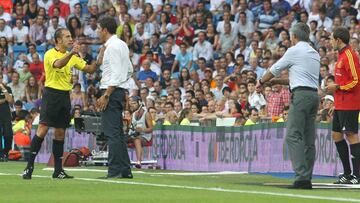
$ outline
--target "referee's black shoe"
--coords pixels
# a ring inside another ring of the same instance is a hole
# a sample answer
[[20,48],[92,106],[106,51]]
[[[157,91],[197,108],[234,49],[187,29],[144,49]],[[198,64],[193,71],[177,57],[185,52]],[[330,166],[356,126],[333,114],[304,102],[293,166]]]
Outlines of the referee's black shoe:
[[348,175],[343,174],[339,175],[338,180],[333,183],[335,184],[359,184],[359,180],[356,176],[352,175]]
[[312,189],[312,185],[311,181],[307,180],[303,180],[301,181],[295,181],[292,186],[289,187],[289,189],[310,189],[308,190]]
[[64,170],[59,171],[61,172],[55,172],[53,173],[52,178],[57,179],[73,179],[74,177],[67,174],[66,174]]
[[32,179],[32,174],[34,169],[32,168],[34,167],[26,167],[24,171],[22,177],[24,178],[22,179],[28,180]]

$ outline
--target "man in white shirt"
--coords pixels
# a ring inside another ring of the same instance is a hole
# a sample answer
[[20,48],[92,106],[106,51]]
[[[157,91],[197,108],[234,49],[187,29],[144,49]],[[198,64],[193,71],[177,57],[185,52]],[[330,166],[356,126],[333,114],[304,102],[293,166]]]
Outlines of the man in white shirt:
[[57,16],[53,16],[51,19],[51,23],[52,25],[48,27],[47,31],[46,36],[47,43],[51,45],[55,45],[54,36],[55,33],[57,29],[61,27],[60,25],[59,27],[59,18]]
[[0,19],[1,19],[5,20],[7,24],[10,24],[11,20],[11,15],[8,13],[4,12],[4,8],[1,4],[0,6]]
[[132,3],[132,7],[129,9],[128,14],[130,14],[133,19],[137,22],[140,20],[140,16],[141,16],[143,10],[141,10],[143,9],[139,7],[139,0],[133,0]]
[[255,107],[259,112],[261,107],[266,105],[266,101],[264,97],[261,92],[261,87],[255,88],[256,83],[255,80],[250,80],[248,83],[248,90],[249,92],[248,101],[251,107]]
[[89,25],[85,27],[84,34],[85,35],[87,39],[86,38],[87,43],[94,44],[99,44],[99,36],[97,30],[97,20],[96,16],[91,16],[90,20]]
[[150,3],[153,7],[154,11],[157,12],[161,10],[162,9],[163,1],[161,0],[145,0],[145,3]]
[[105,42],[105,47],[106,47],[102,63],[102,78],[100,82],[100,87],[102,95],[97,102],[99,110],[103,112],[102,117],[102,130],[107,138],[108,142],[108,174],[103,178],[133,178],[130,166],[130,161],[127,150],[126,138],[123,132],[122,118],[121,117],[125,102],[125,90],[127,87],[127,81],[132,77],[133,69],[129,56],[129,50],[127,44],[116,36],[117,25],[115,19],[109,17],[105,17],[99,20],[99,26],[98,31],[101,42]]
[[206,38],[206,33],[204,32],[199,32],[198,37],[198,42],[195,44],[193,52],[193,60],[197,62],[198,58],[203,57],[205,58],[207,62],[212,61],[213,57],[213,47],[211,43],[205,40]]
[[11,42],[13,37],[12,28],[11,30],[10,26],[6,25],[6,23],[4,19],[0,19],[0,37],[6,37],[8,41],[10,41]]
[[225,24],[230,23],[231,25],[231,33],[236,36],[237,36],[238,32],[239,32],[238,23],[235,22],[230,20],[231,16],[231,13],[229,12],[224,12],[223,19],[223,21],[220,21],[217,25],[217,29],[216,27],[217,32],[221,33],[225,33]]
[[17,19],[16,22],[16,27],[14,27],[12,31],[13,33],[14,39],[14,43],[18,45],[25,45],[29,40],[29,30],[27,26],[23,26],[23,23],[21,19]]
[[49,9],[53,2],[51,1],[53,0],[38,0],[37,3],[39,7],[45,8],[45,10],[49,10]]
[[254,31],[254,26],[253,22],[252,22],[248,19],[246,14],[245,12],[241,12],[239,15],[238,32],[239,30],[240,34],[250,39],[252,34]]

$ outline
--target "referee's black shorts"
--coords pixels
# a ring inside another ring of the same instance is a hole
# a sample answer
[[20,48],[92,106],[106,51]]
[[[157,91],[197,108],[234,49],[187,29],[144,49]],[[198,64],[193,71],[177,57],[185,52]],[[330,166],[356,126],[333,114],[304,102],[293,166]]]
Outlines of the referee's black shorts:
[[358,133],[358,122],[359,110],[335,110],[334,113],[332,127],[332,131],[336,132],[345,133]]
[[68,128],[70,125],[71,116],[70,114],[71,110],[71,106],[70,95],[69,91],[64,91],[53,89],[54,88],[45,87],[44,94],[42,100],[40,116],[40,123],[45,125],[49,127],[60,128]]

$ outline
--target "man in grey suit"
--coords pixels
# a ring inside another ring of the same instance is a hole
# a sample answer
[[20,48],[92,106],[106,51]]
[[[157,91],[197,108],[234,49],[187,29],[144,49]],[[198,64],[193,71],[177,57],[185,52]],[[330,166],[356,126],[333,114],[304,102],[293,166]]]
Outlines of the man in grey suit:
[[[305,23],[298,23],[292,27],[291,40],[294,46],[287,50],[283,57],[278,60],[264,75],[257,83],[257,87],[261,86],[266,82],[270,80],[274,83],[285,84],[289,84],[292,95],[287,125],[287,133],[286,142],[289,148],[290,157],[295,174],[295,181],[292,188],[299,189],[312,189],[311,179],[315,160],[315,120],[319,103],[319,98],[317,93],[320,65],[320,57],[317,51],[310,46],[309,39],[310,29]],[[284,79],[272,78],[279,76],[282,70],[289,70],[289,79]]]

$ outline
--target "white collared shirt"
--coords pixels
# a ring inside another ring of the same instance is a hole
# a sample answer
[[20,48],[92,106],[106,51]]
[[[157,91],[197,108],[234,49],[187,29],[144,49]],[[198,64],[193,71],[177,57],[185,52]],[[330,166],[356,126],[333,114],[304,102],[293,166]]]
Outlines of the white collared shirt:
[[104,56],[101,68],[102,72],[102,78],[100,82],[100,89],[106,89],[110,86],[126,88],[126,82],[131,76],[133,72],[133,67],[130,60],[129,54],[129,50],[127,44],[123,41],[116,37],[116,35],[114,35],[108,39],[105,44],[106,50],[105,48]]

